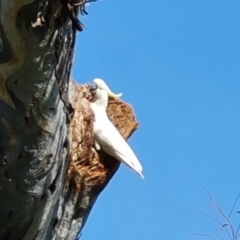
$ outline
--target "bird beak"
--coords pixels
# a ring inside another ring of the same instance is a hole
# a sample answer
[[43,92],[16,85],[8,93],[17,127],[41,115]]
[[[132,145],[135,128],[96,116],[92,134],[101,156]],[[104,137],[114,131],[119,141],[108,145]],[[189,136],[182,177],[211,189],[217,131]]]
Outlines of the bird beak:
[[95,94],[97,89],[97,86],[94,82],[92,85],[91,84],[89,89],[90,91],[93,95]]

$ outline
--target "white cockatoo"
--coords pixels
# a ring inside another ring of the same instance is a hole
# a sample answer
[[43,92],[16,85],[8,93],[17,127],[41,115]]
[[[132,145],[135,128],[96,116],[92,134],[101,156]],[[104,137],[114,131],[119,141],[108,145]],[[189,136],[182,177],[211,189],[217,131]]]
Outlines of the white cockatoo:
[[115,98],[119,98],[123,94],[114,94],[102,79],[97,78],[93,80],[93,84],[91,85],[90,90],[93,94],[93,98],[90,104],[91,108],[93,111],[95,116],[94,129],[94,143],[96,150],[100,150],[100,147],[106,153],[111,156],[124,163],[133,170],[144,179],[142,172],[142,167],[139,161],[132,150],[128,144],[115,127],[109,119],[106,112],[107,107],[108,103],[108,97],[110,96]]

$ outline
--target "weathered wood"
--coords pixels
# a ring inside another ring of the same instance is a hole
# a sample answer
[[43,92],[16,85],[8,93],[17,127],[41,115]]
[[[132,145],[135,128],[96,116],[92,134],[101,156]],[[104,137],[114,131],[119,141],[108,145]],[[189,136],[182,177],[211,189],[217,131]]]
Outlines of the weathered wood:
[[[56,0],[6,0],[0,0],[0,154],[0,240],[38,240],[61,239],[74,240],[83,227],[94,203],[119,166],[119,162],[102,153],[96,153],[92,146],[93,136],[92,130],[94,117],[89,105],[90,94],[86,86],[79,86],[70,80],[70,76],[76,32],[64,11],[61,11],[61,3]],[[134,115],[130,106],[118,100],[109,101],[108,113],[110,118],[125,138],[128,138],[137,127]]]

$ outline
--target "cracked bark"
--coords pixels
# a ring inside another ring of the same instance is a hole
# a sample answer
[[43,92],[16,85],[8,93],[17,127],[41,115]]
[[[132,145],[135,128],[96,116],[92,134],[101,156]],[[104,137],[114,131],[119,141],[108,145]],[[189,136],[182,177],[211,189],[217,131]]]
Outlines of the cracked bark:
[[[93,134],[92,130],[94,118],[93,114],[89,107],[90,94],[87,85],[80,86],[70,80],[70,76],[76,32],[65,13],[61,9],[60,1],[13,0],[0,0],[0,154],[0,240],[38,240],[63,239],[74,240],[82,229],[97,198],[119,167],[119,162],[101,152],[99,153],[93,150]],[[128,138],[138,126],[133,113],[131,106],[118,100],[109,100],[108,116],[124,137]]]

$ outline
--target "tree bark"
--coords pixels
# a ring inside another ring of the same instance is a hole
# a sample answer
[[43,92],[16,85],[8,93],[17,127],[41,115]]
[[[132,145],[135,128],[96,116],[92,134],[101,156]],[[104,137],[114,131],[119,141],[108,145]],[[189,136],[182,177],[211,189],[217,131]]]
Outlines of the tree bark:
[[[73,240],[80,233],[97,198],[118,169],[119,162],[101,152],[96,152],[93,148],[93,126],[94,116],[89,106],[91,96],[87,85],[80,86],[70,79],[71,68],[76,35],[76,30],[68,12],[58,0],[0,0],[0,155],[0,240],[39,240],[62,239]],[[108,115],[125,139],[129,137],[138,126],[131,106],[119,100],[109,100]]]

